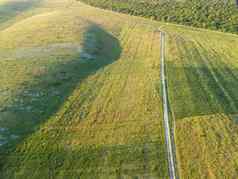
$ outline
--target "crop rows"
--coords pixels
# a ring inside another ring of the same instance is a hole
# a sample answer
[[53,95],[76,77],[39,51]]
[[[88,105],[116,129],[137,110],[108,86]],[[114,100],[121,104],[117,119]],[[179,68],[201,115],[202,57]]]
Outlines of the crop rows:
[[178,166],[181,178],[235,178],[238,176],[236,164],[237,163],[238,147],[236,138],[238,131],[236,120],[238,109],[237,90],[238,86],[236,74],[237,74],[237,56],[229,46],[237,44],[237,38],[233,36],[216,33],[197,31],[189,31],[185,32],[183,28],[168,26],[166,30],[168,31],[167,47],[167,67],[169,86],[170,101],[176,122],[175,125],[175,136]]
[[[92,62],[84,63],[71,72],[75,84],[70,92],[55,112],[30,135],[17,145],[14,151],[2,153],[2,163],[1,177],[8,178],[16,177],[23,178],[30,175],[34,178],[51,177],[87,177],[91,178],[144,177],[155,177],[164,178],[168,176],[167,167],[166,152],[164,142],[164,133],[162,125],[161,105],[159,88],[160,84],[159,77],[159,36],[151,27],[136,20],[124,20],[125,16],[118,17],[113,23],[107,13],[98,12],[94,14],[95,9],[79,6],[65,11],[62,15],[78,18],[77,13],[81,16],[87,14],[86,22],[97,24],[90,29],[91,24],[83,35],[96,34],[98,42],[96,46],[100,51]],[[96,69],[81,81],[76,79],[80,73],[89,73],[85,71],[79,71],[83,69]],[[73,63],[68,70],[64,70],[67,74],[77,64]],[[96,67],[98,63],[105,64],[100,68]],[[81,41],[85,38],[77,38]]]

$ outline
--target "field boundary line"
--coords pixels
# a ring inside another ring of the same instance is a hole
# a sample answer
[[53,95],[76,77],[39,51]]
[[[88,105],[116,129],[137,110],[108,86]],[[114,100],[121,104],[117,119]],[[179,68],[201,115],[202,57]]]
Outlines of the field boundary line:
[[161,77],[162,89],[163,107],[163,117],[164,121],[165,137],[167,150],[167,154],[169,167],[169,178],[172,179],[176,179],[176,171],[174,157],[173,147],[171,137],[171,131],[169,123],[169,110],[168,101],[167,84],[165,72],[165,34],[163,31],[159,30],[160,34],[160,39],[161,53],[160,57],[161,63]]

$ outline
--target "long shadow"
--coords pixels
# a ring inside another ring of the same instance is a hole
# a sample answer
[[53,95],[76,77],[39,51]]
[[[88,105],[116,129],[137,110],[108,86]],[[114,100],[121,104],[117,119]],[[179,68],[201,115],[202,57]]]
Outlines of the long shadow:
[[[169,88],[173,107],[176,118],[181,119],[187,117],[215,114],[217,113],[234,114],[238,114],[238,95],[235,91],[238,87],[238,82],[231,72],[228,76],[228,74],[224,77],[223,73],[229,69],[238,73],[238,69],[230,69],[225,65],[219,68],[215,68],[209,69],[206,65],[202,65],[198,67],[191,65],[183,67],[178,67],[171,63],[168,63],[167,65],[171,72],[181,73],[185,73],[187,81],[181,81],[177,82],[173,80],[170,83]],[[189,93],[184,92],[184,87],[187,82],[189,85]],[[211,70],[213,71],[218,79],[220,84],[217,83],[212,74]]]
[[41,0],[31,0],[23,1],[11,0],[13,1],[9,1],[1,5],[0,6],[0,25],[5,22],[9,20],[26,11],[34,7],[38,4],[39,4]]
[[[177,41],[181,60],[181,66],[177,66],[171,62],[167,62],[167,68],[169,72],[169,89],[171,101],[176,118],[181,119],[187,117],[197,116],[202,115],[208,115],[218,113],[232,114],[234,115],[238,113],[238,98],[236,90],[238,87],[238,79],[235,74],[238,74],[238,69],[230,66],[224,63],[222,59],[220,58],[224,58],[214,51],[210,51],[205,48],[200,44],[198,48],[192,41],[186,41],[180,37],[180,41]],[[175,74],[176,78],[172,78]],[[183,79],[183,73],[185,76]]]
[[4,163],[5,158],[27,137],[39,129],[39,126],[46,121],[59,110],[59,108],[63,105],[65,101],[72,93],[75,88],[79,86],[84,79],[117,60],[121,53],[121,47],[119,42],[116,38],[99,27],[95,25],[91,25],[84,34],[84,39],[81,47],[81,51],[77,55],[61,57],[57,64],[53,65],[46,73],[34,76],[32,81],[25,85],[25,88],[17,95],[11,97],[17,100],[11,104],[6,104],[6,106],[0,110],[0,135],[5,136],[8,142],[1,146],[0,147],[0,173]]

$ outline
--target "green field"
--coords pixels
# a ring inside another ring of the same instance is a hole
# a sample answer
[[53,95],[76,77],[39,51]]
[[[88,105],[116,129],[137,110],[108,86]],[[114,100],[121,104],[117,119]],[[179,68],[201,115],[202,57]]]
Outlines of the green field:
[[[167,178],[167,165],[161,111],[159,69],[159,34],[154,32],[154,28],[146,25],[142,20],[132,18],[126,21],[127,16],[121,16],[97,10],[78,3],[68,6],[62,2],[59,6],[45,2],[36,10],[40,12],[49,7],[49,12],[38,14],[15,23],[8,28],[1,31],[1,57],[1,89],[5,95],[1,96],[1,124],[3,131],[2,138],[9,143],[4,145],[1,161],[2,168],[1,173],[2,178],[47,178],[75,178],[79,177],[88,178],[147,177]],[[115,17],[115,21],[110,20]]]
[[140,179],[169,178],[163,122],[160,71],[160,36],[158,28],[166,32],[166,65],[170,108],[175,135],[177,167],[180,178],[238,178],[238,172],[238,66],[238,36],[234,35],[162,23],[94,8],[74,0],[57,0],[25,1],[22,5],[19,0],[0,0],[0,12],[4,12],[0,20],[0,178],[6,179],[79,178]]
[[238,111],[238,80],[237,76],[238,72],[238,58],[237,51],[238,37],[234,35],[210,32],[197,29],[188,29],[167,25],[163,29],[168,32],[167,47],[167,61],[168,85],[171,107],[175,121],[175,135],[180,174],[181,178],[237,178],[238,174],[238,127],[237,123]]

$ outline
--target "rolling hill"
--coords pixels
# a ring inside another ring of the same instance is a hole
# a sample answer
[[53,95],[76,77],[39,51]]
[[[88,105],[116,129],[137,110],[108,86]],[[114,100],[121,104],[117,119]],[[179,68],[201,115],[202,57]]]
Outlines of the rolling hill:
[[231,34],[159,22],[100,9],[72,0],[43,0],[39,1],[23,0],[0,0],[1,23],[0,28],[0,178],[8,179],[77,178],[126,178],[169,178],[167,155],[163,114],[163,106],[161,76],[161,34],[158,30],[165,32],[165,60],[171,131],[174,137],[174,153],[176,157],[176,173],[181,178],[238,178],[238,96],[237,92],[238,86],[238,48],[238,36]]

